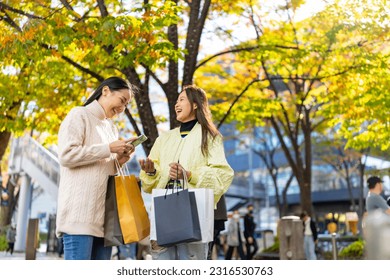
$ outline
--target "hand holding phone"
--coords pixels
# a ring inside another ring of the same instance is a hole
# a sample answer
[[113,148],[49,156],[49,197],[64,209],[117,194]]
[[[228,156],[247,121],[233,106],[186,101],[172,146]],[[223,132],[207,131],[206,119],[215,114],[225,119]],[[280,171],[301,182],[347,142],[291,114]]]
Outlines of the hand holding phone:
[[136,139],[131,142],[130,143],[135,147],[144,142],[148,139],[145,135],[140,135],[140,136],[136,138]]

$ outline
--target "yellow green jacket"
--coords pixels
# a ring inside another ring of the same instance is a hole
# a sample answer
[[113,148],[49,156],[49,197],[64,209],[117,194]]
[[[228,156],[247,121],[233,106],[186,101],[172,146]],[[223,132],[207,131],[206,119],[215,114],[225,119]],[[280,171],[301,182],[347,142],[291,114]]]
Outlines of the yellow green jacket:
[[198,122],[186,137],[182,138],[180,132],[180,128],[176,128],[164,133],[157,138],[151,150],[149,157],[154,163],[156,170],[156,175],[152,176],[147,175],[142,169],[140,173],[140,178],[142,182],[142,187],[145,192],[151,193],[153,188],[163,189],[169,181],[169,164],[175,162],[179,162],[185,170],[191,171],[192,175],[189,183],[188,188],[210,188],[214,190],[214,205],[216,205],[220,198],[228,189],[233,179],[234,172],[228,163],[225,156],[223,142],[221,136],[217,136],[213,141],[211,137],[209,139],[209,153],[208,157],[204,157],[201,151],[201,126]]

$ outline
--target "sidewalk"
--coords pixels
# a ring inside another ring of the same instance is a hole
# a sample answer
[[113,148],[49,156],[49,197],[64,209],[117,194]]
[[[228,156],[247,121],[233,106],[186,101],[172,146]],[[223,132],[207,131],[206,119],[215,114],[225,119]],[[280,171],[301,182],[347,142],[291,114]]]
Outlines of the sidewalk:
[[[0,252],[0,261],[5,260],[26,260],[26,253],[24,252],[14,252],[11,256],[10,253],[7,253],[7,255],[4,255],[4,252]],[[37,252],[35,259],[38,260],[62,260],[65,258],[61,258],[57,256],[59,255],[52,253],[47,253]]]
[[[57,253],[46,253],[46,244],[42,244],[40,248],[37,249],[36,256],[35,260],[63,260],[63,257],[60,258]],[[0,254],[0,261],[3,260],[26,260],[26,256],[25,252],[16,252],[14,251],[12,255],[8,252],[9,253],[5,253],[5,251],[1,251]]]
[[[26,252],[14,252],[11,256],[10,253],[7,253],[6,256],[4,251],[2,252],[0,252],[0,261],[3,260],[26,260],[25,253]],[[37,251],[36,256],[36,260],[63,260],[63,258],[58,257],[58,254],[52,253],[41,252]]]

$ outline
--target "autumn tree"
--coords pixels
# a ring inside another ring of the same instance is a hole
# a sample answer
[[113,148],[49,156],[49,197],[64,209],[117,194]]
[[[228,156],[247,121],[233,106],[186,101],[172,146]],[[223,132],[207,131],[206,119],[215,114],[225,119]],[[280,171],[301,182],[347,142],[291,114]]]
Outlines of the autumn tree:
[[[0,118],[0,152],[4,151],[11,133],[20,136],[26,129],[49,133],[48,141],[56,141],[56,134],[61,121],[69,110],[74,106],[82,104],[86,97],[97,84],[109,76],[116,75],[126,78],[137,88],[135,96],[135,107],[125,112],[135,133],[148,135],[149,140],[142,145],[147,155],[158,135],[157,123],[168,118],[171,127],[177,126],[174,105],[183,85],[193,83],[193,76],[197,69],[198,55],[201,48],[201,40],[207,21],[218,19],[230,13],[240,13],[240,4],[250,1],[216,1],[206,0],[184,1],[121,1],[117,0],[75,1],[62,0],[58,1],[45,0],[27,1],[10,0],[0,3],[0,26],[2,34],[0,38],[1,84],[1,107],[4,112]],[[168,109],[169,116],[164,116],[152,104],[161,98]],[[211,25],[208,31],[219,27]]]
[[[384,105],[388,103],[387,91],[381,84],[388,84],[388,78],[381,74],[382,81],[378,83],[378,72],[385,70],[388,60],[386,55],[387,43],[383,38],[389,38],[389,30],[382,27],[389,25],[387,7],[383,1],[362,1],[357,8],[355,1],[335,1],[314,16],[301,20],[295,20],[295,15],[303,1],[286,1],[286,4],[275,8],[277,17],[268,17],[263,8],[254,5],[248,12],[251,16],[256,38],[236,47],[235,55],[229,55],[225,51],[219,56],[209,57],[216,63],[202,66],[202,72],[208,75],[203,77],[202,85],[212,91],[225,102],[213,107],[224,122],[237,122],[242,127],[270,123],[274,130],[300,189],[301,208],[311,213],[312,209],[311,190],[312,192],[313,135],[323,132],[337,124],[340,130],[350,143],[354,142],[357,131],[364,135],[369,132],[371,123],[373,129],[388,135],[384,130],[388,125],[388,112],[382,109],[374,112],[373,108],[378,108],[377,100]],[[368,107],[373,121],[366,121],[362,118],[363,112],[359,113],[359,119],[348,118],[356,113],[349,109],[363,111]],[[365,76],[364,89],[355,83],[361,76]],[[363,104],[362,99],[376,100],[371,104]],[[386,143],[379,141],[370,145],[383,145],[386,149]],[[229,66],[224,63],[226,59],[230,59]],[[367,140],[364,145],[369,145]]]
[[[138,90],[135,96],[136,109],[125,112],[135,132],[148,134],[149,140],[143,145],[147,154],[158,134],[157,123],[160,118],[159,112],[152,109],[152,103],[159,91],[166,99],[169,115],[170,127],[176,126],[174,106],[182,85],[193,83],[202,37],[207,20],[212,20],[233,12],[239,13],[240,4],[249,1],[237,1],[233,4],[226,1],[199,0],[195,1],[132,1],[126,2],[114,0],[80,1],[65,1],[53,2],[49,0],[25,1],[9,1],[0,3],[0,24],[2,31],[0,52],[3,70],[1,76],[5,92],[11,88],[10,94],[3,96],[7,110],[6,119],[1,122],[0,131],[11,132],[19,132],[23,129],[9,121],[20,109],[21,101],[25,104],[34,103],[36,110],[34,118],[20,115],[14,121],[21,123],[23,127],[31,128],[35,120],[45,117],[49,123],[35,121],[37,130],[55,132],[61,120],[71,107],[81,103],[98,82],[110,75],[121,75],[128,79]],[[17,89],[12,89],[11,85],[15,85]]]

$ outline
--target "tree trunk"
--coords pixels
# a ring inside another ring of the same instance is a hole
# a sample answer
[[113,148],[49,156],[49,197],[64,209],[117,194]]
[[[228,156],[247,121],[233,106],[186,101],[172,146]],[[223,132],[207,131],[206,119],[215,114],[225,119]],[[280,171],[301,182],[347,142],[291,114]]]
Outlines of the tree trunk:
[[[7,146],[8,146],[11,135],[11,132],[7,131],[2,131],[4,132],[0,132],[0,162],[1,162],[5,153]],[[1,169],[0,171],[0,176],[1,174]]]
[[364,175],[366,164],[366,162],[362,162],[362,161],[360,158],[359,165],[360,185],[359,205],[358,215],[359,221],[358,226],[360,235],[362,235],[363,231],[362,226],[362,221],[365,210],[364,212]]
[[311,195],[312,189],[311,181],[312,179],[312,145],[311,132],[312,132],[310,116],[310,110],[303,107],[305,119],[302,122],[302,132],[304,136],[304,150],[305,161],[300,163],[301,165],[300,167],[303,171],[302,175],[303,175],[301,182],[303,182],[303,185],[300,185],[301,197],[301,202],[302,210],[306,211],[309,215],[309,216],[313,217],[313,208]]
[[282,192],[282,199],[283,203],[282,212],[283,213],[279,214],[281,218],[282,217],[288,214],[287,193],[288,189],[295,175],[291,174],[287,182],[286,183],[285,187]]
[[352,186],[350,178],[349,170],[347,166],[346,169],[346,179],[345,177],[346,181],[348,190],[351,203],[352,209],[352,211],[355,211],[356,209],[356,205],[355,200],[353,196]]
[[[174,109],[177,99],[179,91],[179,84],[178,63],[175,61],[170,59],[168,68],[169,78],[164,90],[167,97],[169,110],[169,114],[170,128],[172,129],[178,126],[179,123],[176,119],[176,114]],[[174,49],[177,50],[178,48],[178,29],[177,25],[171,25],[168,29],[168,38],[170,42],[174,45]],[[177,0],[175,1],[177,5]]]
[[[304,163],[302,159],[300,146],[298,142],[298,138],[292,137],[290,134],[288,137],[292,143],[293,149],[295,153],[295,160],[293,157],[290,149],[287,145],[278,123],[274,118],[270,118],[273,127],[280,142],[285,156],[287,160],[298,183],[300,190],[300,198],[302,210],[306,210],[311,217],[312,215],[312,210],[311,187],[311,158],[312,160],[311,151],[311,138],[310,140],[311,132],[310,127],[307,127],[304,131],[305,149],[306,153],[305,158],[306,162]],[[289,134],[286,132],[287,136]]]
[[207,17],[211,2],[211,0],[205,0],[202,7],[201,0],[194,0],[192,1],[188,1],[190,8],[189,18],[189,22],[187,30],[187,35],[185,47],[187,51],[185,57],[183,73],[183,85],[188,85],[193,83],[193,76],[196,68],[197,60],[197,56],[199,51],[199,47],[202,33],[204,26]]
[[[0,206],[0,228],[4,227],[10,223],[10,217],[9,219],[10,213],[10,205],[12,204],[13,200],[13,195],[9,194],[8,202],[8,206]],[[0,163],[1,163],[10,140],[11,134],[9,131],[2,131],[4,132],[0,132]],[[1,186],[1,190],[2,189],[4,185],[8,191],[10,191],[8,188],[9,182],[9,178],[7,183],[3,182],[3,186]],[[1,164],[0,166],[0,176],[4,176],[3,175],[1,168]],[[1,195],[1,191],[0,189],[0,193]]]
[[145,153],[149,154],[154,142],[158,136],[157,124],[153,113],[150,101],[149,92],[149,88],[147,84],[143,84],[140,79],[138,74],[134,68],[129,67],[121,70],[126,76],[129,81],[138,88],[138,92],[135,94],[135,98],[137,106],[143,129],[144,134],[148,136],[145,146],[144,144]]

